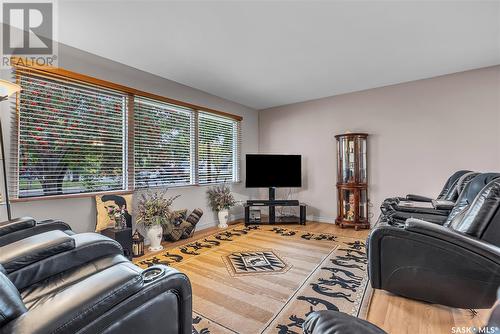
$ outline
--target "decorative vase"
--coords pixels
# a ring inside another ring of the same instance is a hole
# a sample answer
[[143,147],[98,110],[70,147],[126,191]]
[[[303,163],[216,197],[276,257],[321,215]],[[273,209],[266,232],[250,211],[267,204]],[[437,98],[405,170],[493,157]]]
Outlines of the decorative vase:
[[219,228],[223,229],[228,227],[227,223],[228,223],[229,210],[227,209],[223,209],[225,210],[218,211],[218,217],[219,223],[218,228]]
[[161,244],[163,234],[163,230],[161,225],[159,224],[155,224],[148,228],[147,229],[147,235],[150,242],[149,250],[152,251],[159,251],[163,249],[163,247]]

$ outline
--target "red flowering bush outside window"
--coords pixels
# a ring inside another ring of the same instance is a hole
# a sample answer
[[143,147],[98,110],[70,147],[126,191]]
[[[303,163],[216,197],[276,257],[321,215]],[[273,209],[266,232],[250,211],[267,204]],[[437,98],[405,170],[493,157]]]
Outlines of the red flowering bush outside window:
[[19,130],[18,197],[41,196],[124,189],[124,167],[126,98],[123,94],[91,86],[78,85],[35,76],[20,75],[22,90],[19,101]]

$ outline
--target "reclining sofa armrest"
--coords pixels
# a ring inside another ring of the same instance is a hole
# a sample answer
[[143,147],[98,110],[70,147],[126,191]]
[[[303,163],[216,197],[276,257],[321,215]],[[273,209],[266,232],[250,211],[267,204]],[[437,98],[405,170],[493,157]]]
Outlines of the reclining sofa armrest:
[[470,251],[485,257],[498,264],[500,264],[500,248],[463,233],[455,231],[441,225],[430,223],[419,219],[411,218],[406,221],[405,230],[440,239],[459,246]]
[[[118,263],[86,277],[58,291],[30,306],[28,311],[0,328],[0,333],[31,333],[36,334],[61,333],[79,333],[83,334],[104,333],[163,333],[192,334],[192,297],[191,286],[187,277],[176,270],[165,266],[157,266],[143,270],[127,261]],[[153,270],[162,273],[153,277],[149,275]]]
[[2,327],[10,321],[20,316],[25,313],[27,309],[21,298],[19,292],[3,273],[0,272],[0,328]]
[[396,205],[392,205],[392,209],[395,211],[412,213],[417,214],[429,214],[439,216],[448,216],[451,210],[443,209],[430,208],[424,207],[412,206]]
[[446,210],[451,211],[454,207],[456,203],[457,202],[452,201],[442,200],[433,200],[432,203],[435,209],[442,210]]
[[485,242],[454,231],[442,226],[415,219],[408,219],[405,225],[398,226],[382,225],[372,230],[367,243],[368,259],[368,271],[372,287],[385,290],[401,296],[433,303],[441,304],[457,308],[490,308],[496,300],[496,292],[500,284],[500,251],[495,247]]
[[[170,267],[162,265],[157,265],[144,270],[141,274],[144,278],[144,286],[142,290],[127,299],[126,302],[122,303],[92,322],[88,323],[80,332],[85,333],[98,333],[106,331],[106,333],[156,333],[160,327],[164,333],[192,334],[192,293],[190,281],[186,275]],[[151,279],[147,279],[149,270],[162,270],[163,274]]]
[[10,234],[10,233],[26,229],[28,229],[36,225],[36,221],[33,218],[29,217],[20,217],[22,218],[17,218],[10,220],[2,222],[0,222],[0,237]]
[[446,222],[447,216],[440,215],[436,215],[420,213],[419,214],[415,213],[401,212],[396,211],[386,214],[388,221],[397,222],[403,224],[405,224],[407,219],[413,218],[415,218],[411,216],[416,216],[420,218],[424,217],[425,221],[436,224],[442,225]]
[[418,195],[413,194],[409,194],[406,196],[406,200],[410,201],[423,202],[432,202],[433,199],[429,197]]
[[120,303],[141,290],[143,286],[143,280],[139,269],[130,262],[126,262],[112,266],[87,277],[79,282],[68,286],[53,293],[48,294],[48,298],[44,298],[32,305],[27,312],[0,329],[0,333],[76,333],[79,329]]

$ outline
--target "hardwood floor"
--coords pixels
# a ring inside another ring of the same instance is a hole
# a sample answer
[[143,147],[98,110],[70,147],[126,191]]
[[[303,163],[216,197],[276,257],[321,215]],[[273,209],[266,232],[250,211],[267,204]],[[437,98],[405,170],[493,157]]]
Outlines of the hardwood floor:
[[[465,327],[474,326],[479,327],[485,325],[489,316],[490,310],[478,310],[478,314],[473,317],[471,311],[462,309],[456,309],[412,300],[400,297],[380,290],[374,291],[368,314],[368,320],[383,329],[389,333],[452,333],[452,327]],[[365,239],[368,235],[369,231],[365,230],[356,231],[348,228],[342,229],[336,225],[316,222],[307,222],[307,226],[293,225],[283,225],[283,227],[288,227],[315,232],[332,233],[336,235]],[[196,232],[193,238],[188,241],[183,240],[175,243],[165,243],[163,244],[166,249],[175,247],[185,243],[211,234],[217,231],[215,227]],[[136,262],[143,258],[137,258]],[[151,253],[147,252],[145,257]]]

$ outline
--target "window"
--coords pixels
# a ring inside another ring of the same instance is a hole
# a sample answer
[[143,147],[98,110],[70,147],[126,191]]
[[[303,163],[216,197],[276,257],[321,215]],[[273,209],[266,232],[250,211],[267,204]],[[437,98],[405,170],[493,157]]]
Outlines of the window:
[[18,141],[19,149],[17,191],[19,197],[41,196],[125,189],[125,151],[126,95],[99,87],[71,83],[24,73],[17,73],[22,89],[19,100],[19,112]]
[[195,184],[194,166],[195,158],[195,138],[194,111],[167,103],[159,102],[137,96],[134,100],[134,124],[135,186],[139,188],[157,186],[174,186]]
[[240,141],[240,122],[224,117],[204,112],[200,112],[198,118],[198,176],[200,184],[208,184],[226,182],[235,182],[239,181],[239,173],[240,163],[239,159]]
[[13,166],[14,171],[10,180],[11,192],[21,198],[128,190],[164,186],[168,187],[240,181],[240,117],[151,94],[64,70],[47,70],[31,68],[20,65],[14,69],[14,75],[23,89],[14,108],[15,119],[12,138]]

